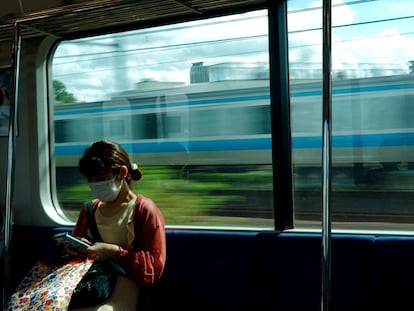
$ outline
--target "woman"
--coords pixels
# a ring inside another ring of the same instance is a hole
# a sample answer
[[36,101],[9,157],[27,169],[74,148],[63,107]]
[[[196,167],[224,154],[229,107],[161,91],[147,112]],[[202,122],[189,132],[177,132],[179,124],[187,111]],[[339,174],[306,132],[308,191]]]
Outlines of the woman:
[[[87,148],[79,162],[79,170],[86,178],[92,193],[97,198],[93,200],[93,206],[97,227],[103,242],[97,242],[79,254],[70,249],[65,250],[72,256],[85,255],[97,261],[109,259],[113,260],[122,266],[126,272],[125,276],[118,275],[114,291],[108,301],[101,305],[76,310],[108,310],[121,311],[137,310],[139,290],[140,285],[151,285],[159,279],[165,266],[166,254],[165,225],[163,215],[153,201],[136,192],[132,188],[131,182],[141,180],[142,174],[136,164],[130,162],[128,154],[119,144],[109,141],[97,141]],[[93,242],[92,236],[88,227],[85,209],[81,209],[77,222],[71,234]]]

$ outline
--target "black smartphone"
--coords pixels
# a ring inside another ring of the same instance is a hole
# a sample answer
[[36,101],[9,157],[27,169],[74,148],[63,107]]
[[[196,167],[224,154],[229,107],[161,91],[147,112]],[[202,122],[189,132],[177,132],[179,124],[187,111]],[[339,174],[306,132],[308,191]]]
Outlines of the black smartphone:
[[84,241],[78,238],[73,236],[67,232],[61,232],[63,233],[58,233],[53,236],[53,237],[56,241],[65,245],[69,248],[75,249],[80,247],[85,248],[91,246],[91,245]]

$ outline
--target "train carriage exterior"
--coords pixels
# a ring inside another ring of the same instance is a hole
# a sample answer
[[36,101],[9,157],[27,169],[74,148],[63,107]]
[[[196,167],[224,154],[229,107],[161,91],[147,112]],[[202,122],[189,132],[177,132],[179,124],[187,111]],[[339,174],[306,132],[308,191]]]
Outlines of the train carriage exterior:
[[[269,80],[245,81],[230,80],[195,84],[188,86],[177,86],[166,89],[157,86],[153,89],[132,91],[117,95],[107,102],[68,104],[57,105],[55,109],[56,146],[57,166],[75,165],[82,151],[89,142],[106,135],[111,136],[131,145],[132,152],[137,152],[142,163],[156,165],[157,153],[168,152],[172,164],[189,165],[210,163],[225,164],[239,160],[241,164],[271,164],[271,129],[269,125],[270,103]],[[414,111],[412,107],[414,82],[412,75],[396,76],[334,81],[332,96],[333,108],[333,159],[336,163],[351,164],[364,162],[381,163],[413,162]],[[292,80],[292,138],[294,162],[299,166],[316,165],[322,160],[318,151],[321,147],[321,113],[319,105],[321,101],[321,82],[296,83]],[[117,123],[115,134],[106,130],[106,123]],[[204,123],[216,122],[214,129],[203,129]],[[237,150],[239,156],[225,155],[233,150]],[[81,131],[76,131],[82,126],[87,128]],[[75,160],[68,159],[72,154]],[[157,118],[159,112],[163,117]]]

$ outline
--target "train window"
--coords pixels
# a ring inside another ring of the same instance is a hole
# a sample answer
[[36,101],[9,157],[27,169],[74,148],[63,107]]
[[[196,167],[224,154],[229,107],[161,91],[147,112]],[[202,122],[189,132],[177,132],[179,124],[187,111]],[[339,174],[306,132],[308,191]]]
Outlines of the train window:
[[54,138],[57,194],[62,210],[74,221],[83,202],[92,198],[87,185],[77,170],[78,159],[86,146],[96,139],[111,139],[123,144],[144,173],[144,179],[133,186],[136,190],[154,199],[163,211],[168,226],[211,226],[249,228],[272,228],[274,223],[272,179],[269,84],[268,20],[266,9],[235,15],[218,17],[205,20],[111,34],[61,42],[56,49],[52,61],[52,75],[56,93],[60,97],[54,101]]
[[107,135],[115,138],[116,137],[120,137],[121,139],[125,137],[124,121],[119,119],[118,120],[114,119],[116,120],[109,120],[109,135]]
[[[64,211],[74,221],[82,202],[91,199],[89,189],[77,169],[77,161],[85,147],[94,140],[103,138],[114,139],[124,145],[144,171],[144,180],[135,185],[136,190],[153,198],[163,211],[168,225],[273,229],[275,218],[273,196],[272,135],[270,96],[271,77],[268,59],[276,51],[269,51],[268,11],[260,10],[241,14],[60,42],[52,59],[53,86],[60,99],[53,103],[57,197]],[[332,122],[331,205],[333,229],[375,229],[414,230],[414,219],[411,214],[414,191],[414,62],[407,46],[414,44],[408,21],[414,17],[405,15],[404,1],[339,1],[332,4]],[[321,229],[322,209],[322,56],[322,7],[312,0],[288,0],[287,5],[291,142],[294,205],[293,222],[296,229]]]
[[[414,221],[412,211],[414,195],[414,76],[412,54],[403,52],[408,42],[413,43],[412,31],[408,26],[407,19],[412,20],[414,16],[407,16],[403,1],[334,1],[332,8],[332,181],[331,206],[333,229],[379,229],[414,230]],[[291,99],[291,114],[295,200],[295,226],[300,227],[321,227],[321,189],[322,101],[322,7],[312,6],[313,2],[291,0],[289,4],[288,22]]]

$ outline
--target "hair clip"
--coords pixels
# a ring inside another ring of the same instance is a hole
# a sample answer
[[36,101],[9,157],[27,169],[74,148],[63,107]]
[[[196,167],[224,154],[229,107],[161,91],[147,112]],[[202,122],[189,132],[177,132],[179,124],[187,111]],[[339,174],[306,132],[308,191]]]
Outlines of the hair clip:
[[131,169],[134,170],[138,170],[138,165],[136,163],[132,163],[131,165]]

